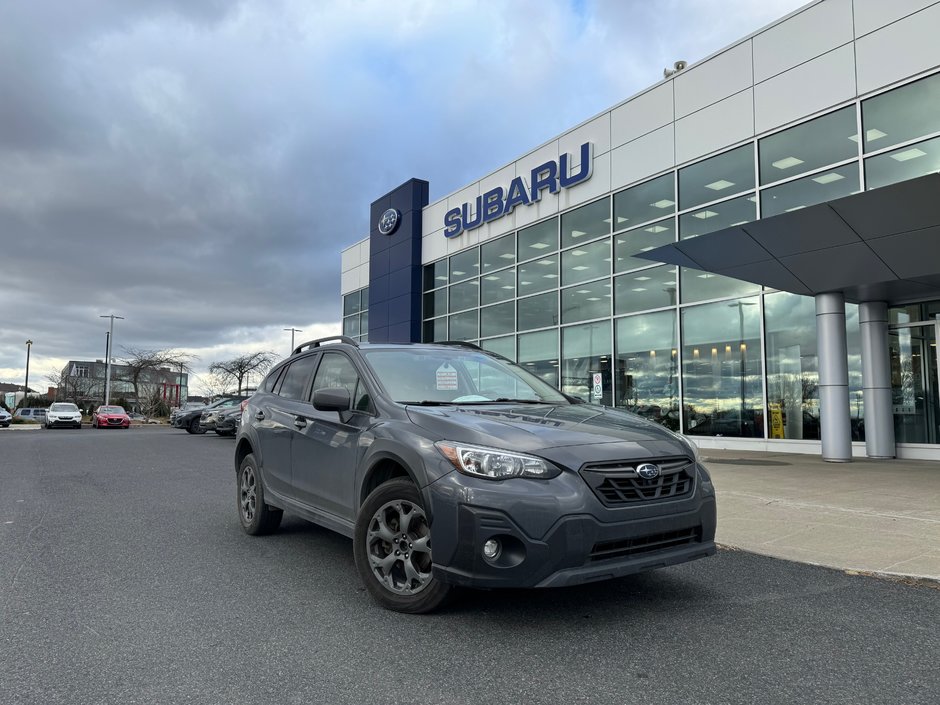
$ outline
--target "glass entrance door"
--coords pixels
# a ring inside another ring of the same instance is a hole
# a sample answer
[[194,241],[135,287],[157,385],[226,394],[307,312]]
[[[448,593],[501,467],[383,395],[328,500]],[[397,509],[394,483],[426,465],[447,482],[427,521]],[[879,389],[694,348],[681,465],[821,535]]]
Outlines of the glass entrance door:
[[937,330],[940,322],[933,321],[892,328],[889,333],[889,349],[891,368],[893,407],[896,443],[940,443],[940,402],[938,396]]

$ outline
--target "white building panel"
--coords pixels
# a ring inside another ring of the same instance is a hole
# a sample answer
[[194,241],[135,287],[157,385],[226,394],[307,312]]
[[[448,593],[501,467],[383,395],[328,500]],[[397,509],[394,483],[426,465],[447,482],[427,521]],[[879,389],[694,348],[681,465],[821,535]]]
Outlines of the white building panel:
[[580,163],[580,146],[586,142],[593,142],[595,157],[607,153],[610,149],[611,142],[610,137],[611,126],[609,111],[577,128],[566,133],[558,139],[559,153],[567,153],[573,157],[572,166],[576,168]]
[[359,265],[368,267],[370,259],[370,238],[366,238],[360,242],[359,245],[360,252],[359,257]]
[[355,291],[360,288],[359,283],[359,268],[358,266],[347,271],[342,272],[341,279],[341,292],[343,295]]
[[855,63],[853,46],[848,44],[761,83],[755,87],[755,126],[758,134],[789,123],[855,97]]
[[702,63],[696,65],[678,74],[673,81],[675,88],[675,103],[676,117],[681,118],[737,93],[753,85],[752,42],[748,40]]
[[587,202],[607,193],[611,190],[611,183],[610,179],[611,173],[611,155],[609,151],[599,156],[595,156],[592,175],[590,179],[567,189],[563,189],[560,194],[560,206],[562,210]]
[[359,288],[363,288],[369,286],[370,280],[370,273],[368,264],[364,264],[357,268],[359,279]]
[[447,249],[446,240],[442,228],[427,235],[422,238],[422,264],[427,264],[443,257],[447,254]]
[[902,79],[940,65],[940,42],[937,37],[940,26],[940,3],[923,10],[858,39],[856,43],[856,55],[859,92],[863,94]]
[[422,237],[442,227],[444,216],[448,210],[448,202],[446,198],[438,201],[427,206],[423,209],[422,222]]
[[799,65],[853,40],[852,0],[827,0],[804,10],[754,37],[754,78],[758,83]]
[[892,0],[888,2],[884,0],[854,0],[855,37],[860,37],[927,7],[936,4],[936,0]]
[[615,108],[610,114],[611,146],[615,148],[673,122],[675,114],[674,107],[673,82],[669,81]]
[[480,229],[476,229],[469,231],[465,231],[456,237],[452,238],[446,238],[445,248],[448,255],[456,253],[471,246],[479,244],[480,240]]
[[675,164],[675,129],[671,123],[664,127],[617,148],[611,152],[611,189],[616,189],[644,179],[652,174],[672,168]]
[[[503,189],[504,198],[515,175],[515,165],[511,164],[489,175],[480,181],[480,193],[484,194],[491,189],[498,187]],[[513,230],[515,222],[515,211],[512,213],[501,217],[484,225],[479,228],[479,240],[482,242]]]
[[[535,204],[519,206],[514,210],[515,226],[518,228],[557,213],[559,209],[559,195],[543,191],[540,200]],[[553,160],[557,160],[559,156],[558,141],[556,140],[534,151],[515,162],[516,170],[516,176],[521,176],[527,185],[531,186],[531,170],[544,163]]]
[[682,119],[677,121],[675,126],[676,160],[680,164],[723,149],[733,144],[754,136],[753,89],[747,89],[716,104]]
[[346,272],[360,265],[360,252],[359,243],[357,243],[341,251],[341,272]]

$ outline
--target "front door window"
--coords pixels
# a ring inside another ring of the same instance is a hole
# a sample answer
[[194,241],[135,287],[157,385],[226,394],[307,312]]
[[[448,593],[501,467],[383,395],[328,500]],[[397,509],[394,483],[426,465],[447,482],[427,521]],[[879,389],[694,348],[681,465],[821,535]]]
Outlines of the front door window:
[[894,328],[890,331],[889,346],[891,369],[893,409],[896,443],[940,443],[940,402],[938,396],[937,323],[931,322]]

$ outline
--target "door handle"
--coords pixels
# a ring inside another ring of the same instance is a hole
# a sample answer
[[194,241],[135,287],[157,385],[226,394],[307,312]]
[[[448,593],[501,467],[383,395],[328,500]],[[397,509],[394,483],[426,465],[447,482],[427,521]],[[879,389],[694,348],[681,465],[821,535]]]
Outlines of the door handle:
[[266,417],[265,416],[264,412],[259,410],[255,415],[255,419],[258,420],[262,420]]
[[299,430],[307,427],[307,420],[303,417],[299,416],[295,418],[294,424]]

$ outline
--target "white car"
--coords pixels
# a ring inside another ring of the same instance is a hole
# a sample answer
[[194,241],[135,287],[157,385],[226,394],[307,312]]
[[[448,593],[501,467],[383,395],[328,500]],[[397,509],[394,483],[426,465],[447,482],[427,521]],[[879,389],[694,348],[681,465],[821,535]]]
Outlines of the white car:
[[0,427],[6,428],[10,425],[12,418],[11,414],[3,408],[0,408]]
[[49,408],[46,414],[45,424],[45,428],[49,429],[58,426],[81,428],[82,415],[80,409],[74,403],[53,403]]

